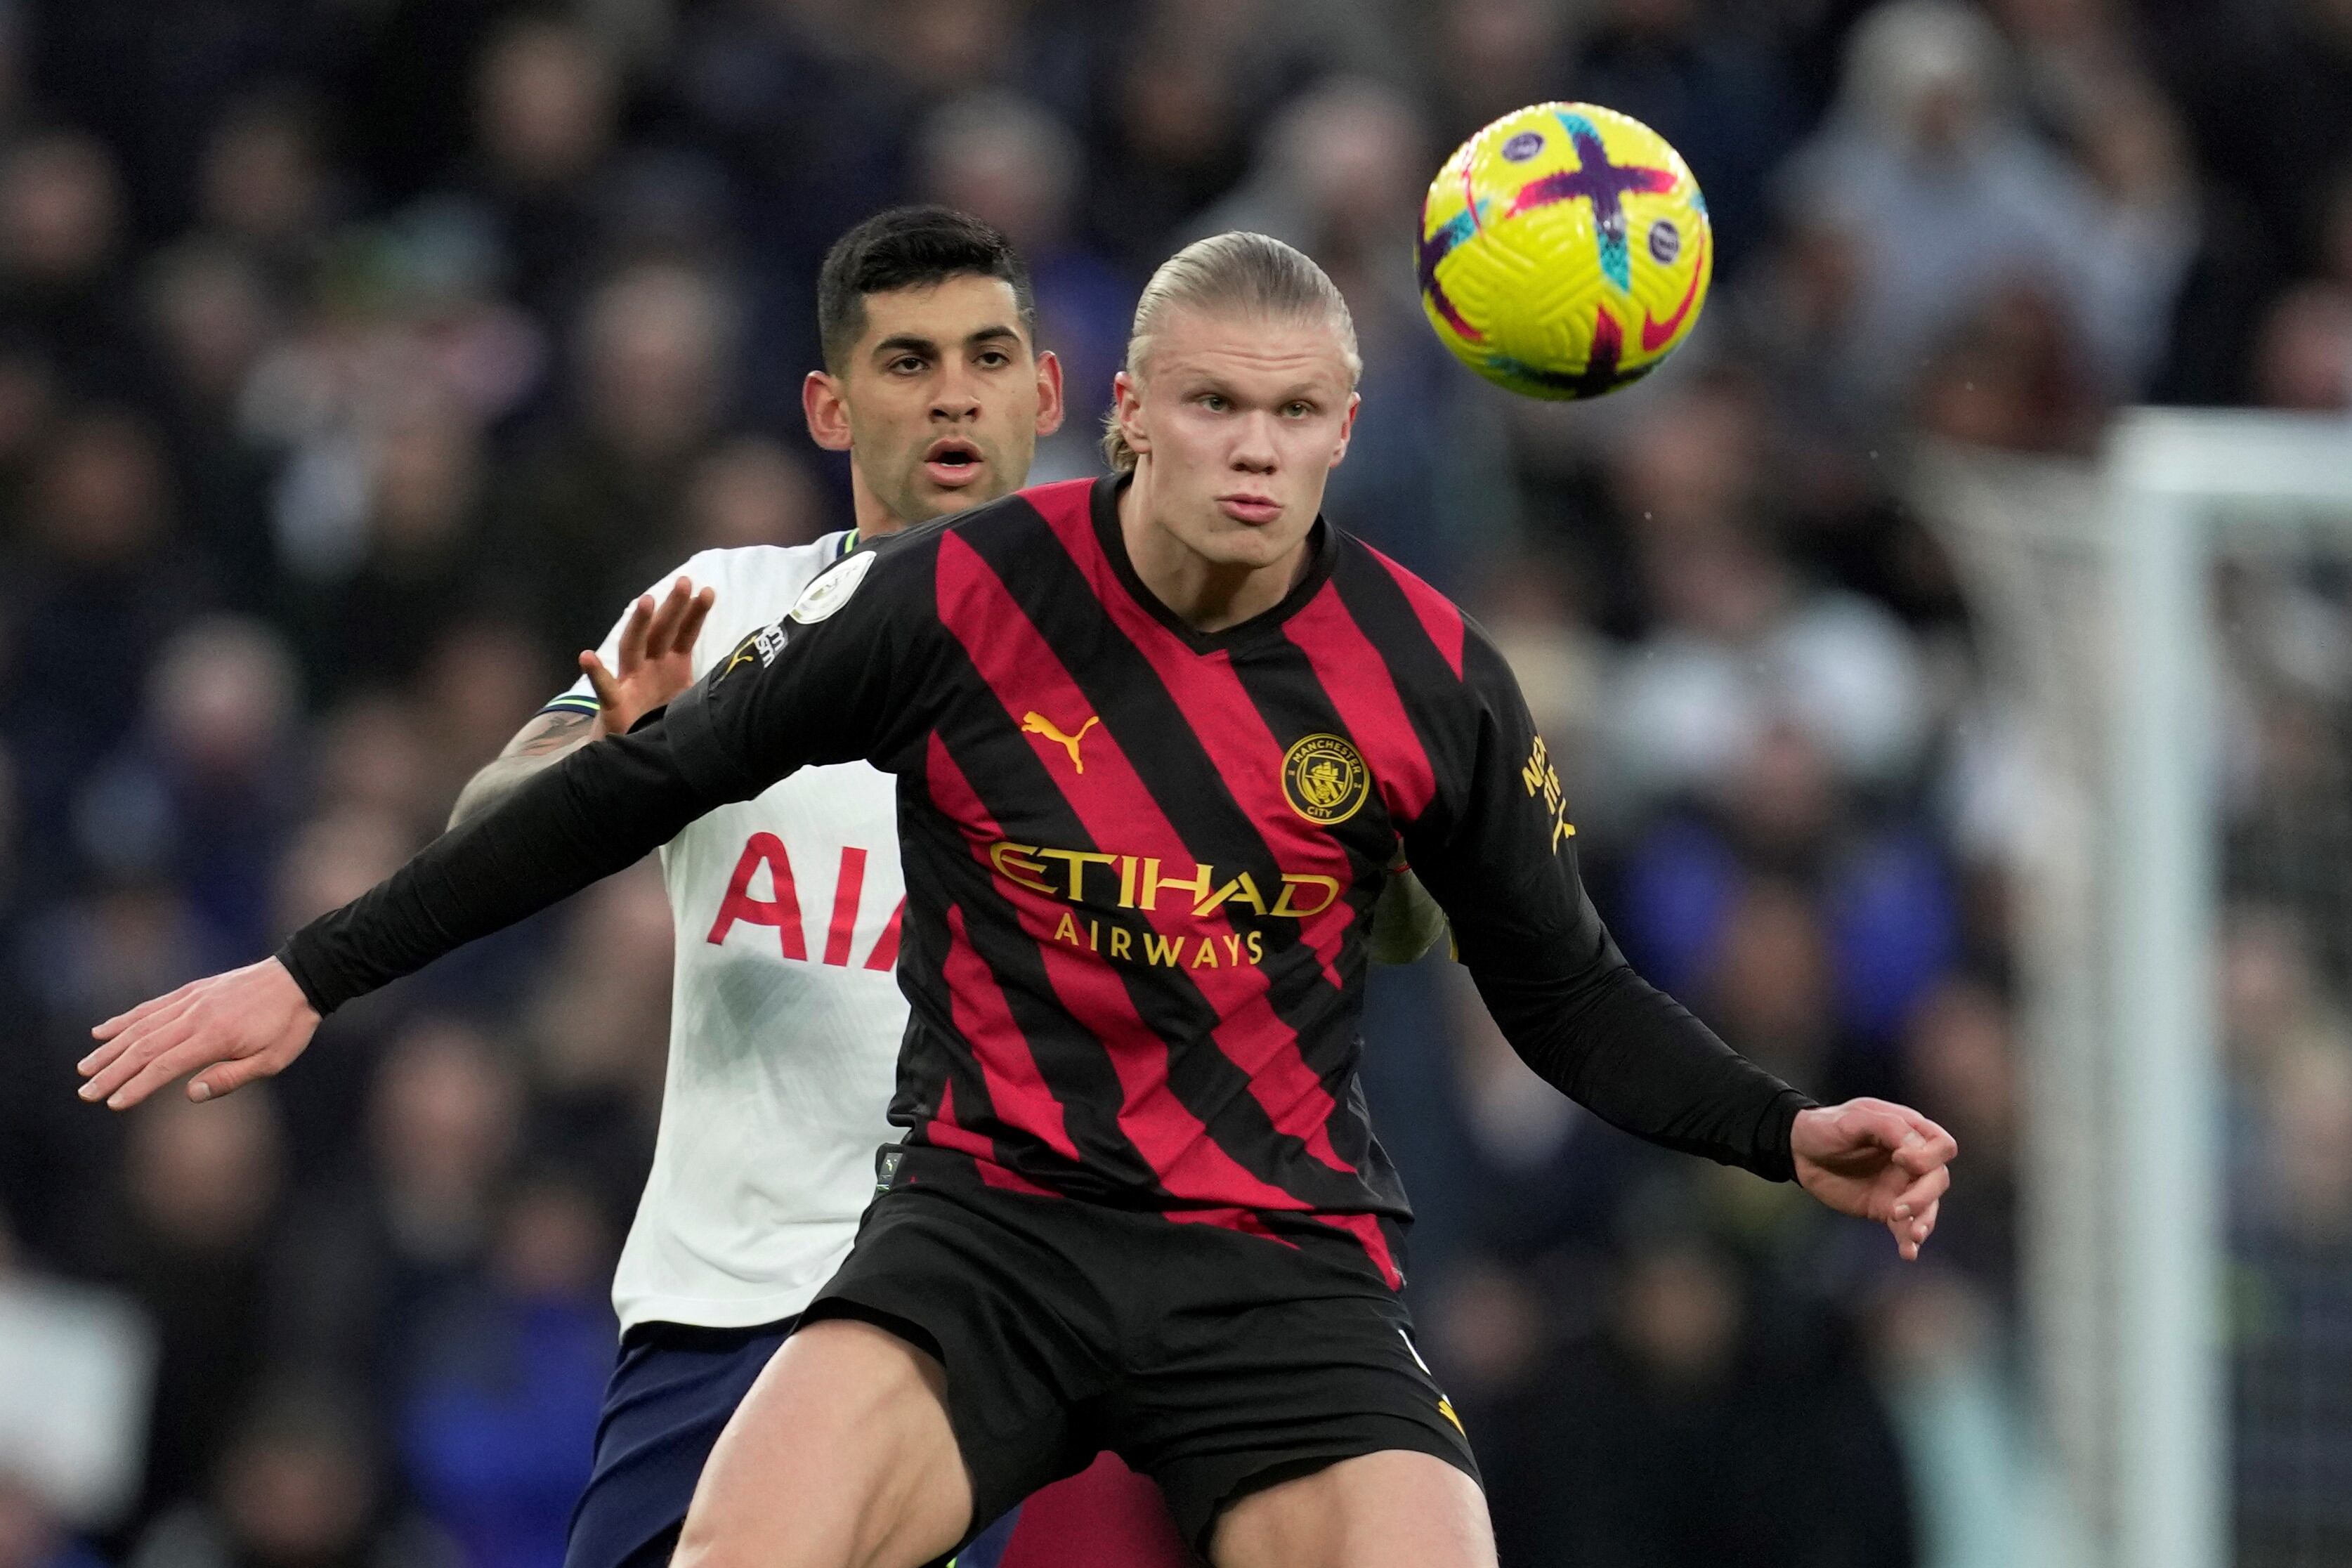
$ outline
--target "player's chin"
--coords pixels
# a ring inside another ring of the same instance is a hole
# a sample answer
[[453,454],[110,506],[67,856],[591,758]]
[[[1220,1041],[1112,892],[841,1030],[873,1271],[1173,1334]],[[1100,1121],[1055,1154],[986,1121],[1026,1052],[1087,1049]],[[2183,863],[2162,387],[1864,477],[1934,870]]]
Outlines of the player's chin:
[[1286,517],[1261,524],[1244,523],[1222,518],[1204,541],[1201,552],[1217,564],[1249,567],[1269,566],[1281,561],[1292,552],[1305,536],[1306,526],[1291,526]]

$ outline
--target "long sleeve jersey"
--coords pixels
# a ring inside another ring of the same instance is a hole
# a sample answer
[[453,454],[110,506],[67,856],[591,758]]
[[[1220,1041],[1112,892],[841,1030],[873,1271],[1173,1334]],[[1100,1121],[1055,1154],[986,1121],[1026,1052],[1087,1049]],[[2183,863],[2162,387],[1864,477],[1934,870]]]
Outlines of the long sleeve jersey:
[[895,776],[907,894],[898,976],[911,1008],[890,1115],[908,1146],[968,1162],[991,1184],[1273,1234],[1301,1223],[1351,1232],[1391,1283],[1406,1195],[1374,1134],[1357,1074],[1370,913],[1400,846],[1454,923],[1457,951],[1512,1046],[1546,1079],[1605,1119],[1654,1142],[1787,1179],[1792,1119],[1809,1101],[1737,1054],[1626,964],[1582,888],[1561,783],[1507,665],[1482,631],[1444,597],[1368,546],[1318,520],[1305,572],[1277,605],[1225,631],[1199,632],[1150,594],[1126,554],[1115,478],[1045,487],[879,542],[815,578],[782,621],[754,635],[657,716],[571,755],[359,900],[296,933],[281,956],[321,1012],[628,864],[717,805],[750,798],[802,766],[863,760]]

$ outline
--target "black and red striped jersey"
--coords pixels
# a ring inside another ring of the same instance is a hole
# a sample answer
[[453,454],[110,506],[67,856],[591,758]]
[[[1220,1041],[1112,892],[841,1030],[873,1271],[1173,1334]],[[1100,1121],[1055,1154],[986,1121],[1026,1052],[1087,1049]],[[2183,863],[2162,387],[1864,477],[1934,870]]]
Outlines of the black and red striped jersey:
[[1392,1276],[1392,1251],[1378,1222],[1409,1214],[1398,1176],[1373,1134],[1357,1075],[1370,916],[1400,846],[1454,919],[1464,960],[1563,970],[1601,961],[1608,942],[1579,886],[1562,787],[1507,667],[1483,633],[1444,597],[1368,545],[1318,521],[1307,572],[1276,607],[1223,632],[1197,632],[1150,595],[1128,562],[1112,479],[1039,488],[880,547],[837,578],[669,720],[689,773],[729,794],[802,763],[864,758],[897,775],[908,897],[900,977],[913,1008],[892,1115],[912,1145],[960,1151],[996,1184],[1176,1211],[1253,1228],[1297,1215],[1351,1229]]
[[895,775],[906,898],[898,976],[911,1004],[891,1116],[917,1157],[996,1184],[1275,1235],[1306,1225],[1351,1232],[1392,1285],[1407,1201],[1374,1134],[1357,1072],[1370,913],[1400,847],[1452,920],[1457,950],[1510,1043],[1548,1079],[1610,1121],[1659,1142],[1787,1178],[1790,1123],[1806,1100],[1738,1057],[1626,966],[1581,888],[1562,784],[1502,657],[1454,605],[1377,552],[1318,520],[1306,572],[1275,608],[1216,634],[1193,630],[1140,583],[1121,542],[1118,478],[1036,489],[874,544],[814,580],[781,622],[751,637],[664,711],[570,755],[357,901],[297,932],[280,956],[321,1011],[625,865],[720,803],[751,798],[798,767],[863,759]]

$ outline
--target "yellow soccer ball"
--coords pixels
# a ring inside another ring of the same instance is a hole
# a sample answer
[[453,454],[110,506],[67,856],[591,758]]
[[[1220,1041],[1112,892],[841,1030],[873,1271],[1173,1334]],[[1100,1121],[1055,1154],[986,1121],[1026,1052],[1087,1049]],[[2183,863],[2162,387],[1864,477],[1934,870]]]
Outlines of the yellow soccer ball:
[[1418,275],[1425,313],[1444,344],[1471,369],[1509,390],[1552,400],[1592,397],[1629,384],[1656,367],[1687,337],[1701,310],[1712,274],[1713,247],[1705,202],[1686,163],[1664,138],[1632,118],[1589,103],[1549,102],[1517,110],[1477,132],[1449,158],[1429,187],[1421,217]]

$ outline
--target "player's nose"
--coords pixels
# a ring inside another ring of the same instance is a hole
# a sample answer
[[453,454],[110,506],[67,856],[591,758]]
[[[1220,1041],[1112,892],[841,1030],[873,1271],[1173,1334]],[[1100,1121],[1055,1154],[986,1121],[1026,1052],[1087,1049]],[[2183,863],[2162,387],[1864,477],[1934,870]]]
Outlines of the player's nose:
[[975,418],[980,410],[979,387],[976,379],[959,366],[950,365],[933,386],[929,412],[934,418],[962,420]]
[[1239,422],[1230,457],[1231,465],[1238,470],[1262,474],[1273,472],[1279,466],[1278,446],[1272,438],[1272,426],[1265,415],[1249,416]]

